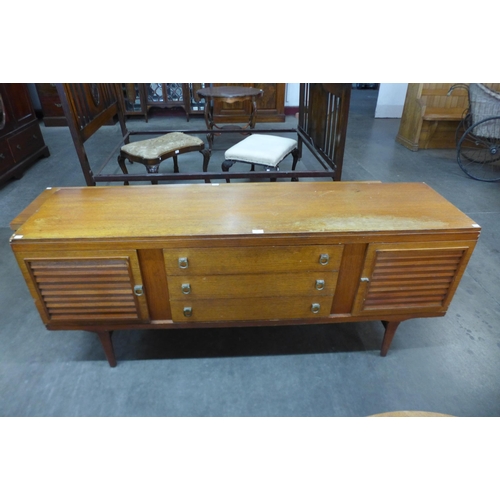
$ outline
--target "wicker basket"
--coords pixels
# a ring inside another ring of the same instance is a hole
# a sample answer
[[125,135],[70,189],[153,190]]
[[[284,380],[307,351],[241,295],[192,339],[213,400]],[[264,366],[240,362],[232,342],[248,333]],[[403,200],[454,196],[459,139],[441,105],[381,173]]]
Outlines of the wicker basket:
[[[470,83],[469,88],[470,109],[472,116],[472,123],[475,124],[487,118],[496,117],[500,117],[500,93],[494,91],[482,84],[478,83]],[[492,120],[475,128],[474,134],[481,137],[500,139],[500,119],[496,120]]]

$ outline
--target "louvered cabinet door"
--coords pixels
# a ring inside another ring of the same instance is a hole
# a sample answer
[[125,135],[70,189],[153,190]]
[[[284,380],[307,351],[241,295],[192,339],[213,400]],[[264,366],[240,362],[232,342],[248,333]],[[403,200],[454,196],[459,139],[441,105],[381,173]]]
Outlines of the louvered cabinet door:
[[148,310],[142,282],[139,264],[136,252],[132,251],[118,252],[105,251],[97,253],[100,257],[96,257],[96,252],[63,252],[45,256],[41,253],[21,256],[20,260],[23,264],[23,271],[39,311],[45,323],[83,323],[87,324],[113,322],[143,322],[148,320]]
[[474,242],[437,242],[435,243],[375,244],[369,245],[361,278],[353,309],[353,315],[366,315],[382,313],[394,313],[445,312],[458,285],[474,247]]

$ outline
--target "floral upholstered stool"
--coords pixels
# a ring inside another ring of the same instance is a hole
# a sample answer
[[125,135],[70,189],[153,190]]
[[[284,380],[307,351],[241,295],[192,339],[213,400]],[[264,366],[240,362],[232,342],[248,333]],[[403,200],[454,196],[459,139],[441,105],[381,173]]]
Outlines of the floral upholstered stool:
[[[207,172],[210,155],[210,151],[206,149],[203,140],[193,136],[180,132],[172,132],[156,138],[133,142],[121,146],[118,162],[123,173],[128,174],[125,164],[126,159],[135,162],[143,164],[149,173],[158,173],[160,163],[169,158],[173,157],[174,169],[174,173],[179,173],[177,155],[194,151],[200,151],[203,156],[203,172]],[[151,180],[152,184],[157,184],[157,180]],[[124,184],[128,184],[127,180]],[[208,179],[204,182],[209,182]]]
[[[293,156],[293,161],[292,170],[295,170],[296,165],[299,158],[299,151],[297,147],[297,141],[293,139],[270,135],[253,134],[228,149],[225,153],[225,160],[222,164],[222,170],[227,173],[230,167],[236,162],[248,163],[251,164],[251,171],[254,171],[255,165],[262,165],[267,172],[279,171],[279,163],[287,156],[291,153]],[[271,177],[272,182],[276,180],[276,178]],[[297,177],[291,179],[297,181]],[[231,182],[227,178],[225,182]]]

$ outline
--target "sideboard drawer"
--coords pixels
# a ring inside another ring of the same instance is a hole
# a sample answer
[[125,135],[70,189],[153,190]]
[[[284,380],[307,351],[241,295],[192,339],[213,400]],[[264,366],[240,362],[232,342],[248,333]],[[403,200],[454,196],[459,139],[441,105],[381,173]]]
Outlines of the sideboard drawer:
[[8,138],[9,145],[13,156],[16,162],[19,162],[28,156],[40,150],[45,145],[38,124],[34,125],[29,127],[12,137]]
[[200,275],[254,273],[279,273],[309,271],[338,271],[343,251],[343,245],[307,245],[305,246],[286,246],[215,248],[187,248],[165,249],[164,254],[165,264],[168,275]]
[[45,96],[44,98],[40,98],[40,101],[43,108],[44,118],[45,116],[52,117],[65,117],[61,102],[59,97],[56,92],[56,96]]
[[0,173],[6,171],[14,165],[14,159],[8,146],[7,140],[2,140],[0,143]]
[[301,273],[257,274],[216,275],[196,276],[169,276],[168,281],[169,294],[172,300],[179,300],[187,298],[196,299],[207,299],[241,297],[288,297],[309,295],[311,297],[330,295],[334,294],[338,276],[337,272],[305,272]]
[[332,302],[332,296],[319,296],[314,298],[308,297],[245,298],[222,299],[204,300],[176,300],[171,302],[172,312],[172,318],[174,322],[206,322],[229,321],[270,320],[301,319],[309,319],[329,316]]

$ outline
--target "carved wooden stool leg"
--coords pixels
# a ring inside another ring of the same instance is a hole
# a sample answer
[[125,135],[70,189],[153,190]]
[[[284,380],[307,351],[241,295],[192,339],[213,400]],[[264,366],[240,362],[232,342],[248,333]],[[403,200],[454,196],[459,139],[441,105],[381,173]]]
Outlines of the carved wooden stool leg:
[[98,335],[105,353],[108,362],[111,367],[116,367],[117,364],[115,356],[112,342],[111,337],[113,332],[108,330],[92,330]]
[[[145,166],[148,173],[158,173],[160,164],[158,163],[159,164],[152,165],[148,165],[146,164]],[[158,184],[158,180],[152,180],[151,183],[152,185],[156,185]]]
[[399,321],[381,321],[385,327],[385,331],[383,340],[380,354],[384,357],[386,356],[399,324],[402,323]]
[[[292,170],[294,172],[298,161],[300,157],[300,152],[298,148],[295,148],[292,152],[293,159]],[[297,182],[299,181],[298,177],[293,177],[292,176],[291,181]]]
[[[221,167],[223,172],[229,172],[229,168],[236,162],[233,160],[225,160],[222,164],[222,166]],[[227,178],[226,178],[226,183],[229,183],[231,179]]]
[[175,154],[173,157],[174,171],[174,173],[179,173],[178,162],[177,156]]
[[214,137],[214,134],[212,133],[208,133],[206,137],[207,137],[207,140],[209,147],[210,152],[212,149]]
[[[120,155],[117,157],[118,163],[123,174],[128,174],[128,171],[125,164],[125,158]],[[129,185],[129,183],[128,181],[124,181],[124,185]]]
[[[203,172],[206,173],[208,172],[208,166],[211,155],[211,150],[204,149],[200,151],[202,153],[203,157]],[[210,183],[210,179],[205,179],[205,183]]]

